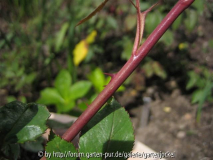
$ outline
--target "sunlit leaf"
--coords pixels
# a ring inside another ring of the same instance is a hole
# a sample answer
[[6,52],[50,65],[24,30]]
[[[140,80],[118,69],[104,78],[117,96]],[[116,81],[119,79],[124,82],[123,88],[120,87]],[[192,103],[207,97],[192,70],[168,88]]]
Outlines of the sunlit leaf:
[[86,41],[87,40],[81,40],[75,47],[74,51],[73,52],[74,58],[74,62],[75,66],[78,66],[80,63],[81,62],[84,60],[88,52],[88,45]]
[[64,103],[64,100],[59,93],[55,88],[45,88],[45,89],[41,91],[41,95],[38,101],[37,102],[37,103],[46,104],[53,104],[60,103]]
[[93,72],[88,75],[88,79],[91,81],[95,88],[97,92],[101,92],[106,84],[105,83],[105,78],[103,73],[101,69],[100,68],[96,68],[96,69],[92,71]]
[[91,87],[92,83],[91,85],[91,82],[87,81],[78,81],[80,82],[76,82],[75,85],[74,83],[70,89],[69,94],[69,98],[73,99],[77,99],[82,97],[88,92]]
[[55,87],[60,94],[64,99],[68,98],[69,90],[69,89],[71,85],[71,77],[70,73],[66,70],[61,70],[58,74],[55,80],[55,84],[54,82]]
[[75,107],[75,101],[71,99],[67,99],[67,100],[63,102],[65,103],[58,103],[56,104],[57,112],[58,113],[67,112],[71,110]]
[[97,32],[98,31],[94,30],[87,36],[86,41],[88,44],[93,43],[97,34]]

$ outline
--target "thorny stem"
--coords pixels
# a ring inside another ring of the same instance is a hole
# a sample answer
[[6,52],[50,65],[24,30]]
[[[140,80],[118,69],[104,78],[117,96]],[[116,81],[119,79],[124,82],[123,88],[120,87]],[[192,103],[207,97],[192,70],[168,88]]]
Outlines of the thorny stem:
[[140,0],[136,0],[136,5],[134,5],[134,3],[130,0],[130,1],[135,7],[137,11],[137,27],[135,39],[133,47],[132,54],[136,54],[137,51],[139,46],[140,46],[142,40],[144,29],[145,24],[145,20],[147,13],[151,11],[156,5],[160,4],[162,0],[151,6],[150,8],[143,12],[140,11]]
[[132,54],[132,56],[116,75],[114,76],[110,82],[104,89],[97,97],[88,107],[81,115],[73,124],[64,134],[62,138],[67,141],[71,141],[82,129],[89,121],[98,111],[113,94],[118,88],[128,77],[135,69],[140,63],[147,54],[157,42],[169,27],[180,14],[194,2],[194,0],[179,0],[177,3],[162,21],[157,27],[150,35],[144,43],[144,44],[137,49],[137,54]]

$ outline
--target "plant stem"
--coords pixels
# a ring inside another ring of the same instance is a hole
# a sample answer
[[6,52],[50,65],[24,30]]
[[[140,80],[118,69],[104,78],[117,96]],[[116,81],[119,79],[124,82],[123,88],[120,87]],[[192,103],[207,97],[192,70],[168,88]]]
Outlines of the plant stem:
[[88,107],[81,115],[73,124],[64,134],[64,135],[61,137],[67,141],[71,141],[82,129],[89,121],[98,111],[113,94],[119,87],[130,75],[136,68],[147,54],[157,42],[166,31],[169,27],[180,14],[194,2],[194,0],[179,0],[177,3],[162,21],[157,27],[150,35],[147,39],[142,46],[140,46],[135,54],[133,54],[127,62],[121,69],[112,79],[110,82],[104,89],[97,97]]

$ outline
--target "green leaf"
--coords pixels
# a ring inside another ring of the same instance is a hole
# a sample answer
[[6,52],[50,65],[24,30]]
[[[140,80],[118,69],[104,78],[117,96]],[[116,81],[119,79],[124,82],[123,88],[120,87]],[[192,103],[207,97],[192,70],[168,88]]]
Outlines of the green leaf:
[[41,96],[37,102],[38,103],[44,104],[48,105],[46,104],[51,104],[64,103],[64,99],[63,99],[55,88],[45,88],[45,89],[41,91]]
[[198,94],[199,97],[200,95],[199,100],[199,104],[197,112],[197,116],[196,118],[197,122],[200,122],[202,108],[204,103],[208,97],[209,96],[211,96],[211,92],[213,87],[213,82],[209,81],[207,81],[205,88],[201,91],[203,92],[199,94],[201,95]]
[[161,21],[163,17],[162,13],[159,12],[159,11],[156,11],[148,13],[145,21],[145,31],[149,34],[152,32]]
[[193,92],[192,97],[192,102],[191,100],[192,105],[193,103],[197,103],[197,102],[201,101],[202,98],[204,93],[203,90],[195,90],[197,91]]
[[75,106],[75,102],[71,99],[64,101],[64,103],[62,103],[56,104],[57,110],[58,113],[67,112],[74,108]]
[[55,87],[63,98],[65,99],[68,98],[69,93],[69,89],[71,85],[71,77],[70,73],[66,70],[61,70],[57,76],[55,82]]
[[88,106],[83,102],[78,104],[78,108],[82,110],[83,111],[85,111],[86,110]]
[[123,47],[123,51],[121,55],[121,58],[125,60],[128,60],[131,56],[132,52],[132,48],[133,44],[131,40],[129,39],[125,39],[127,38],[123,39],[123,43],[122,41]]
[[192,4],[192,6],[196,8],[199,14],[202,14],[204,10],[204,1],[202,0],[195,0]]
[[55,49],[57,53],[60,49],[63,43],[64,38],[69,26],[69,23],[67,22],[62,25],[64,26],[62,26],[60,31],[58,32],[55,43]]
[[71,86],[69,93],[69,98],[73,99],[77,99],[83,97],[90,89],[92,84],[90,83],[92,82],[86,81],[80,81],[78,82],[77,82]]
[[191,9],[186,11],[187,15],[187,17],[184,22],[185,26],[186,26],[187,30],[192,31],[197,23],[198,19],[198,15],[197,12]]
[[165,71],[162,66],[161,66],[159,62],[154,61],[152,64],[153,69],[155,74],[161,78],[164,79],[168,78],[167,77],[167,75]]
[[117,21],[115,20],[116,19],[110,16],[107,16],[106,19],[107,23],[114,29],[117,29],[118,25]]
[[197,75],[194,71],[190,71],[189,73],[188,71],[189,80],[186,86],[187,91],[188,90],[197,85],[196,84],[196,83],[199,78],[198,73]]
[[36,73],[33,72],[33,73],[28,74],[26,77],[26,83],[31,84],[35,78],[36,77]]
[[165,45],[169,46],[173,43],[174,37],[173,39],[174,36],[172,31],[171,30],[167,30],[164,35],[163,35],[159,41],[163,42],[164,44],[165,42]]
[[[46,155],[51,155],[50,158],[46,157],[47,159],[54,160],[62,159],[65,160],[77,160],[78,154],[77,150],[76,149],[73,144],[64,140],[59,137],[55,136],[55,138],[51,141],[47,143],[46,150]],[[54,157],[53,155],[54,153]]]
[[[92,159],[97,159],[101,160],[106,158],[108,152],[109,153],[114,153],[114,155],[120,153],[127,153],[131,151],[133,147],[134,139],[134,133],[132,124],[128,114],[123,107],[119,106],[121,105],[113,99],[108,103],[106,104],[104,108],[97,113],[83,129],[81,133],[81,135],[79,143],[79,152],[82,153],[87,154],[87,157],[82,157],[81,160],[86,160],[88,157],[93,155],[90,153],[102,153],[104,157],[89,157]],[[116,160],[115,156],[111,156],[110,158],[108,157],[107,159],[111,159]],[[121,158],[118,159],[128,159],[123,157]],[[106,153],[105,155],[103,154]]]
[[16,100],[17,99],[13,96],[7,96],[6,100],[7,98],[7,103],[9,103]]
[[142,68],[145,72],[146,77],[150,78],[151,77],[153,76],[154,72],[153,68],[152,67],[151,62],[146,62],[148,63],[144,64]]
[[14,101],[0,108],[0,139],[0,144],[17,143],[23,143],[27,141],[31,141],[36,139],[39,136],[44,133],[47,128],[45,124],[47,119],[50,115],[46,107],[45,106],[32,103],[25,104],[17,101]]
[[7,43],[6,42],[5,40],[1,40],[0,43],[0,49],[4,47],[3,46]]
[[96,69],[92,71],[92,73],[88,75],[88,79],[91,81],[95,88],[97,92],[101,92],[102,91],[105,84],[105,78],[103,73],[101,69],[100,68],[96,68]]

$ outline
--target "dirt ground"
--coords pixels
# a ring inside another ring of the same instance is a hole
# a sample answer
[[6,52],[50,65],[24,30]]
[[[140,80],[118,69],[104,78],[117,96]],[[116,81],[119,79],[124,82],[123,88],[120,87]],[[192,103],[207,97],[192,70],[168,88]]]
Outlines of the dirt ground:
[[136,139],[140,141],[156,151],[157,152],[171,152],[175,153],[176,158],[174,159],[181,160],[211,160],[213,156],[213,117],[213,110],[212,105],[208,104],[203,107],[201,120],[199,125],[198,123],[197,125],[195,116],[196,114],[196,106],[191,106],[189,98],[181,94],[180,90],[174,90],[171,95],[163,95],[161,99],[157,99],[151,102],[148,106],[150,109],[150,115],[149,120],[146,126],[141,126],[140,121],[144,105],[130,110],[135,128],[136,135]]

